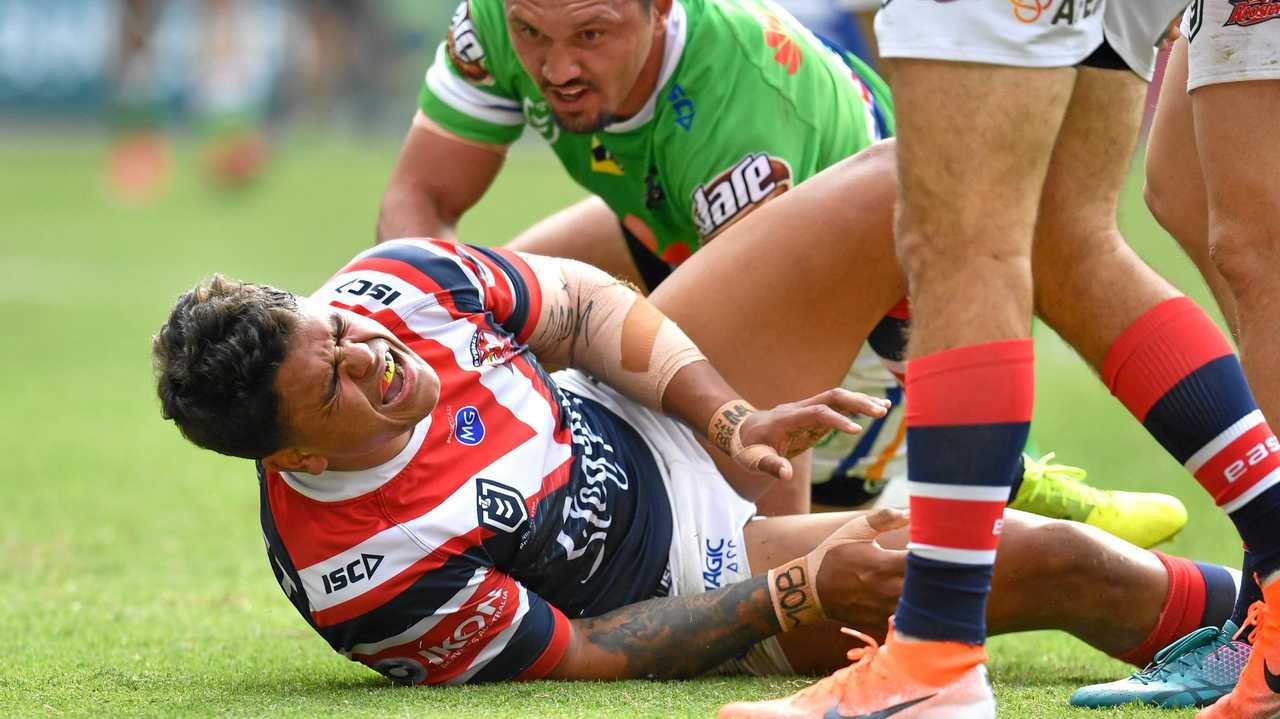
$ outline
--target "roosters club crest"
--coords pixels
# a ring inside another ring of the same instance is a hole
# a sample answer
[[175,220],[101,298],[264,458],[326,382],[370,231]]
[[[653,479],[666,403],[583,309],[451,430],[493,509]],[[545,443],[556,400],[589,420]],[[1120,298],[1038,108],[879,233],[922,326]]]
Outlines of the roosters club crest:
[[503,363],[513,355],[513,349],[510,339],[483,328],[477,328],[470,345],[470,352],[473,365],[477,367],[498,365]]

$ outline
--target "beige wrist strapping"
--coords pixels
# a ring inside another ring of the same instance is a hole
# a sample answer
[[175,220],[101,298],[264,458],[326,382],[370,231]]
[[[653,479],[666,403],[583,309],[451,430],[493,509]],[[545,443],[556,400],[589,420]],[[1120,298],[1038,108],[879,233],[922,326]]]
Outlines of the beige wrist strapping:
[[807,555],[786,563],[779,567],[769,570],[767,579],[771,599],[781,630],[785,632],[825,618],[816,587],[816,566],[811,569]]
[[754,472],[759,470],[759,466],[764,458],[776,453],[774,449],[763,444],[744,445],[741,439],[741,425],[749,415],[757,410],[743,399],[736,399],[725,403],[713,413],[708,426],[707,435],[711,442],[731,457],[740,465]]

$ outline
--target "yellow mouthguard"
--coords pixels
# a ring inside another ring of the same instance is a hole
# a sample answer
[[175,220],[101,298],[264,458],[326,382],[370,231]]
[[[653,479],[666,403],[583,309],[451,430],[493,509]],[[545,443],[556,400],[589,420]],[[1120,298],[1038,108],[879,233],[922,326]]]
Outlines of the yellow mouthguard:
[[389,386],[394,378],[395,368],[395,362],[392,356],[388,355],[387,360],[387,364],[383,378],[383,384]]

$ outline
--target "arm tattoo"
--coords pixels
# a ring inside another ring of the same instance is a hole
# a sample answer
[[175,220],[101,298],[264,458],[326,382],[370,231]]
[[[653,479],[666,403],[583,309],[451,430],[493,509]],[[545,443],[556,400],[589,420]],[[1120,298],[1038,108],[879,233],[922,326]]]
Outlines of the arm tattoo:
[[754,644],[779,632],[779,624],[771,603],[766,577],[760,576],[708,593],[686,596],[653,599],[624,607],[594,618],[575,620],[576,629],[597,649],[617,655],[625,669],[621,675],[631,678],[685,678],[697,676],[743,653]]

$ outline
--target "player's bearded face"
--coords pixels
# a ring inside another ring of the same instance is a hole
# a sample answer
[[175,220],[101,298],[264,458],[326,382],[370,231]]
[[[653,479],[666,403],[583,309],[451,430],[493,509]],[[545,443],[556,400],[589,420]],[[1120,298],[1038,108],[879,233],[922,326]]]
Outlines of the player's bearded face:
[[507,0],[505,5],[509,32],[516,52],[529,75],[537,81],[551,111],[564,131],[587,134],[639,111],[649,97],[661,58],[661,45],[656,45],[670,0],[554,0]]
[[301,451],[323,457],[330,469],[363,469],[387,460],[404,446],[412,429],[434,409],[439,397],[439,378],[430,366],[383,326],[365,316],[301,299],[299,308],[302,318],[289,343],[287,354],[279,369],[275,383],[287,425],[287,444]]

